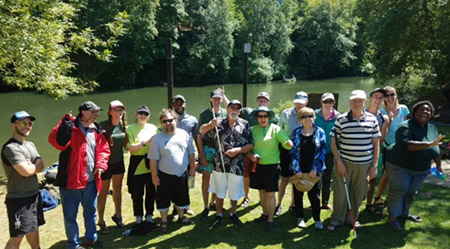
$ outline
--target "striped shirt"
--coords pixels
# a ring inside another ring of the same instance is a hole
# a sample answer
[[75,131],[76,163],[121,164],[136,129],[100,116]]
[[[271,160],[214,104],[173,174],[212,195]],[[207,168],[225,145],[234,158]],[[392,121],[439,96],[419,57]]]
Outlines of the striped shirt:
[[337,118],[330,135],[336,139],[340,155],[342,160],[357,164],[363,164],[370,163],[373,158],[373,138],[380,138],[380,132],[377,119],[374,115],[366,111],[364,113],[360,120],[354,119],[350,110]]

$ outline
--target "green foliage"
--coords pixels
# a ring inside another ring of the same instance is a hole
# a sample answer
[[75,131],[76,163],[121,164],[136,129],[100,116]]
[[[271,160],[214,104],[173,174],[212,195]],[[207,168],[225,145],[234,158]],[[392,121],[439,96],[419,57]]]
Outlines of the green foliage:
[[81,29],[74,25],[73,19],[77,17],[78,7],[75,1],[70,2],[55,0],[37,0],[31,1],[18,0],[14,1],[0,1],[0,53],[0,77],[4,83],[23,89],[31,89],[48,94],[56,98],[64,98],[71,94],[84,94],[92,90],[98,84],[89,80],[82,81],[69,75],[76,66],[68,55],[82,51],[94,56],[98,59],[108,61],[112,57],[110,49],[117,42],[116,38],[122,34],[123,26],[126,19],[126,13],[119,13],[111,18],[109,22],[105,24],[105,35],[101,38],[94,35],[94,31],[88,27]]
[[288,101],[280,101],[278,104],[278,106],[273,108],[273,112],[274,111],[276,115],[280,116],[283,110],[290,108],[294,106],[293,102],[290,100],[286,100]]
[[299,19],[299,23],[292,37],[295,47],[290,56],[290,66],[295,73],[301,78],[313,79],[331,77],[342,75],[347,70],[351,67],[352,61],[356,59],[353,50],[356,45],[356,18],[352,16],[354,1],[350,0],[344,1],[337,1],[331,0],[321,1],[311,0],[305,2],[302,7]]

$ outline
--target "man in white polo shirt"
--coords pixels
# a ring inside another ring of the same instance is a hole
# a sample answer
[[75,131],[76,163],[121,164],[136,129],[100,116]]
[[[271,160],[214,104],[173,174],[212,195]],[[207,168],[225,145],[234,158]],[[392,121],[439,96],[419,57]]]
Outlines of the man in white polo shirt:
[[332,185],[334,191],[333,206],[333,212],[327,230],[334,231],[338,225],[347,224],[352,224],[347,203],[344,182],[344,177],[348,184],[351,207],[355,220],[355,227],[360,229],[361,225],[358,221],[359,212],[359,208],[366,194],[368,185],[367,176],[374,178],[377,173],[377,168],[379,153],[379,145],[380,133],[377,120],[375,116],[364,109],[367,101],[365,92],[361,90],[353,90],[350,96],[350,105],[351,109],[338,117],[331,132],[331,146],[336,164],[334,178]]

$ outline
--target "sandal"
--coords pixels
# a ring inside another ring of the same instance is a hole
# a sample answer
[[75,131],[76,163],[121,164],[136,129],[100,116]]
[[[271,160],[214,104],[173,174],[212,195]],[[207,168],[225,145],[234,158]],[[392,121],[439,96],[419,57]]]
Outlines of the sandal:
[[385,204],[381,198],[382,197],[375,197],[375,205],[379,207],[380,208],[384,208],[385,206]]
[[397,220],[394,220],[390,222],[389,223],[393,229],[398,230],[402,230],[402,226],[401,225]]
[[109,234],[110,232],[111,231],[107,228],[106,223],[100,224],[102,223],[98,223],[98,225],[100,228],[100,233],[105,234]]
[[366,210],[367,210],[376,215],[381,215],[381,210],[380,210],[374,205],[366,205]]
[[194,224],[194,221],[193,221],[187,217],[185,216],[182,217],[178,219],[180,220],[178,220],[181,224],[186,225],[190,225]]
[[161,222],[160,229],[161,232],[163,233],[167,233],[167,231],[168,227],[167,222]]
[[330,224],[327,226],[327,230],[330,231],[335,231],[337,227],[338,226],[334,224]]
[[412,221],[418,223],[422,222],[422,220],[419,216],[413,215],[409,215],[407,218],[407,219]]

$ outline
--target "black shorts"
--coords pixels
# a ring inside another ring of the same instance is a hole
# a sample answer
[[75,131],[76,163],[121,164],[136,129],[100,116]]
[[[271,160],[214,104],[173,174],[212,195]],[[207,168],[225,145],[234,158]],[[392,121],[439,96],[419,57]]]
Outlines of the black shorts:
[[284,177],[288,177],[292,176],[290,169],[291,160],[290,151],[280,146],[280,176]]
[[171,175],[158,171],[158,176],[161,184],[157,188],[156,195],[156,199],[157,209],[168,209],[172,202],[179,207],[184,207],[190,205],[189,197],[188,180],[188,175],[186,171],[181,177]]
[[254,189],[263,190],[267,192],[274,192],[278,191],[278,180],[279,176],[278,175],[277,164],[266,165],[262,165],[258,164],[256,168],[256,172],[250,172],[250,187]]
[[[42,200],[40,193],[29,197],[19,198],[5,198],[5,204],[6,204],[9,223],[9,227],[10,237],[24,236],[28,234],[33,232],[38,231],[38,226],[45,224],[45,220],[44,220]],[[20,225],[16,230],[16,224],[15,226],[17,220],[20,221]]]
[[120,162],[111,164],[109,163],[108,162],[108,167],[106,171],[102,173],[101,177],[103,181],[104,180],[109,180],[113,177],[111,176],[114,175],[124,174],[125,170],[124,160]]

